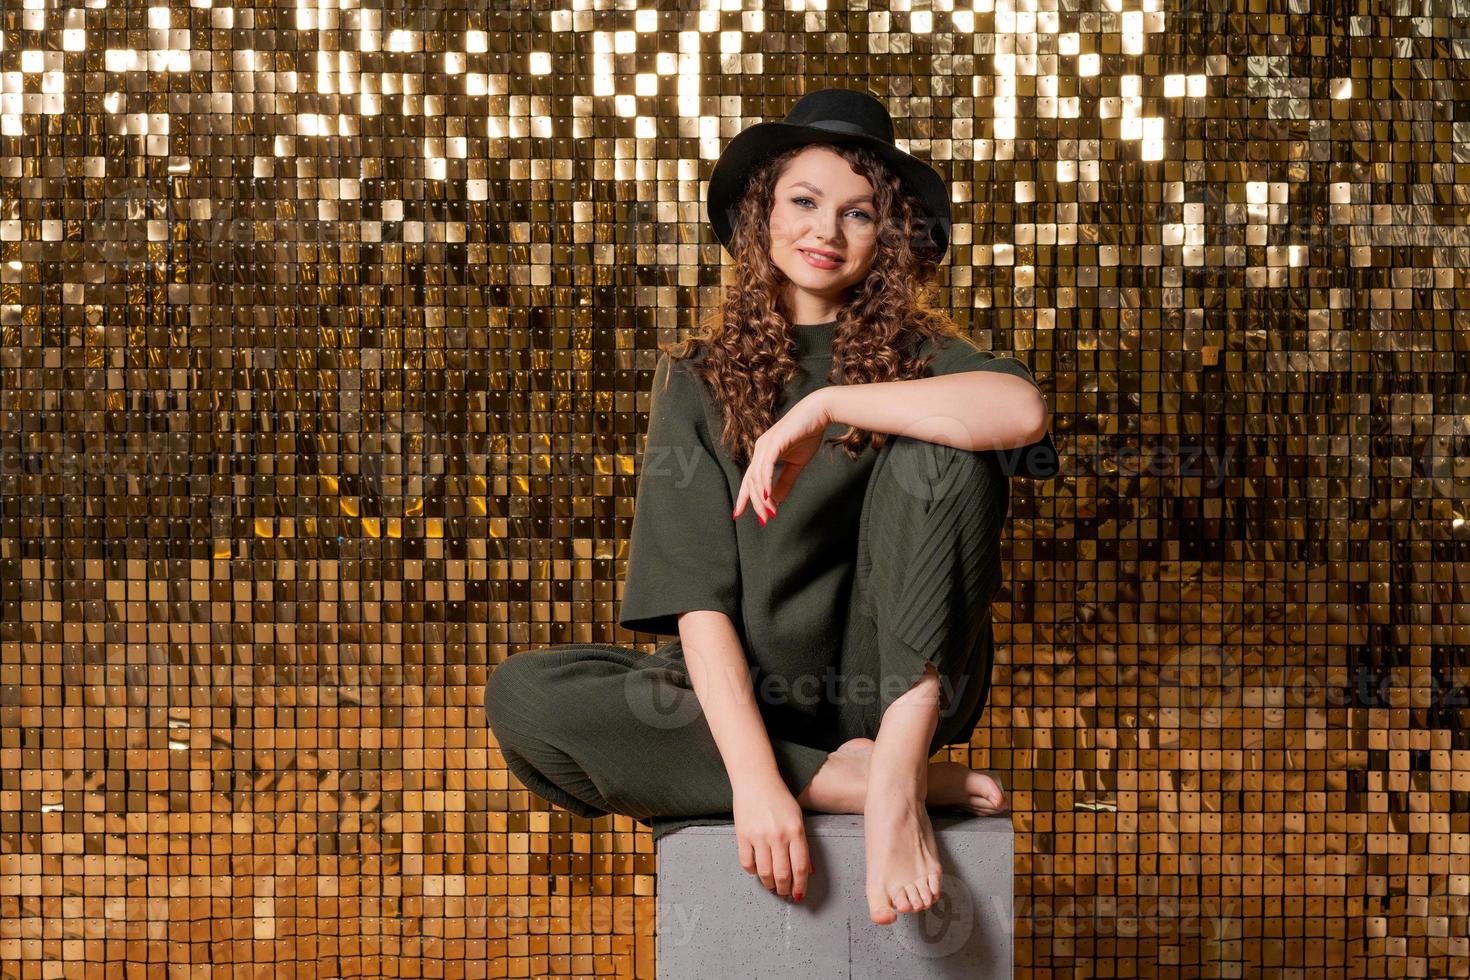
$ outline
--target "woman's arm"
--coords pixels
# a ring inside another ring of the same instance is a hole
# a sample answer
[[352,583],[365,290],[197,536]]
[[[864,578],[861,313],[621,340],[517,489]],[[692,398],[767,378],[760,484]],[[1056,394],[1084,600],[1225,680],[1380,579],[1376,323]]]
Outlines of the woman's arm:
[[970,451],[1011,449],[1028,445],[1044,437],[1049,425],[1047,404],[1034,385],[1022,378],[993,371],[967,371],[917,379],[849,385],[831,385],[812,393],[825,401],[831,421],[873,432],[900,435]]
[[728,615],[715,610],[695,610],[678,615],[678,628],[692,685],[723,759],[732,784],[736,789],[777,784],[785,788],[764,723],[755,702],[752,680],[739,637]]
[[768,891],[801,899],[812,869],[801,806],[786,785],[777,766],[769,736],[755,701],[753,686],[741,642],[728,614],[715,610],[693,610],[679,614],[678,625],[691,682],[725,764],[732,787],[733,814],[741,864],[746,872],[757,875]]

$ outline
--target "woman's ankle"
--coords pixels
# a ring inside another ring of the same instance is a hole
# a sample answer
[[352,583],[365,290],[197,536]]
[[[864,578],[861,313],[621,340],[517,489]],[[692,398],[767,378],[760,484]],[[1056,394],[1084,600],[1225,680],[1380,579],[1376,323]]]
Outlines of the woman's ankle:
[[804,808],[820,812],[839,813],[861,813],[866,796],[868,764],[874,740],[863,738],[850,740],[831,753],[797,798]]

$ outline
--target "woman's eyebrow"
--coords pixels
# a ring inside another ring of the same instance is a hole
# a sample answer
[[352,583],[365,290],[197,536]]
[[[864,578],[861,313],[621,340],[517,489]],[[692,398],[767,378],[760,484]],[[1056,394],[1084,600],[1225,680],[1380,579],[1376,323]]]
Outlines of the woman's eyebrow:
[[[809,189],[818,196],[822,196],[823,192],[812,183],[801,181],[794,184],[795,187],[804,187]],[[872,203],[872,194],[869,195],[854,197],[846,203],[856,203],[861,202]]]

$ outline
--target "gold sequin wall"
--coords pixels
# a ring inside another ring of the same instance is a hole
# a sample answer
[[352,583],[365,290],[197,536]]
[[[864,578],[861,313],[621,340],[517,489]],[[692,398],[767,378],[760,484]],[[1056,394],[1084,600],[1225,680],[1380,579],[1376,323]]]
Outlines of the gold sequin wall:
[[970,0],[953,3],[558,2],[401,5],[12,0],[0,16],[0,976],[404,977],[654,976],[655,853],[649,831],[627,818],[580,819],[533,796],[508,773],[483,717],[486,672],[512,653],[566,642],[655,643],[615,626],[656,347],[681,338],[717,296],[722,254],[704,218],[704,181],[726,140],[818,87],[858,87],[885,99],[902,147],[932,161],[952,185],[956,220],[939,299],[982,346],[1022,358],[1047,393],[1063,476],[1015,484],[991,705],[962,760],[1003,773],[1016,812],[1016,977],[1437,977],[1470,975],[1470,772],[1466,501],[1470,494],[1470,1]]

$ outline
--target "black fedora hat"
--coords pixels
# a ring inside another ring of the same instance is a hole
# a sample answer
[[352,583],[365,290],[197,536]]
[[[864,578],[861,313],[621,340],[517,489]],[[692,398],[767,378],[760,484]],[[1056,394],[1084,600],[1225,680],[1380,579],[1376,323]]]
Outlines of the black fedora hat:
[[729,252],[737,206],[753,170],[770,157],[797,146],[819,143],[862,146],[875,152],[922,202],[928,213],[928,235],[937,251],[935,261],[941,260],[947,251],[951,224],[950,194],[941,175],[929,164],[895,147],[892,119],[883,104],[871,94],[854,90],[834,88],[810,92],[797,101],[783,121],[765,121],[748,127],[732,138],[717,160],[710,177],[707,196],[707,215],[718,239]]

